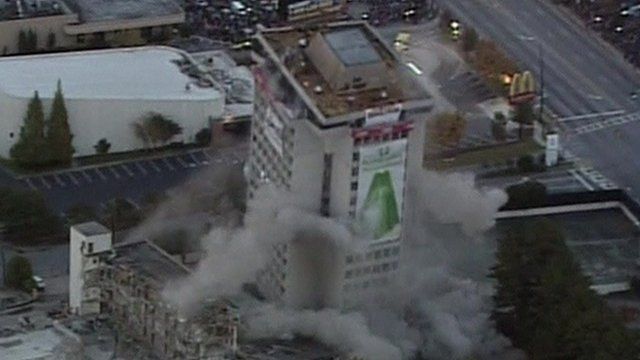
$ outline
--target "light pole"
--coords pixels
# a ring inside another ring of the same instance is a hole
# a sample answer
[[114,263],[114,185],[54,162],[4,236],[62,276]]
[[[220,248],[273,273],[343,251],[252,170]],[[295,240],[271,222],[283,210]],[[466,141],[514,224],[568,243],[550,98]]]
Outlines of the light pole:
[[541,126],[543,123],[544,101],[544,59],[542,45],[540,41],[536,38],[531,36],[520,36],[520,40],[535,42],[538,48],[539,72],[539,84],[540,82],[539,99],[540,97],[539,104],[540,107],[539,112],[539,122]]

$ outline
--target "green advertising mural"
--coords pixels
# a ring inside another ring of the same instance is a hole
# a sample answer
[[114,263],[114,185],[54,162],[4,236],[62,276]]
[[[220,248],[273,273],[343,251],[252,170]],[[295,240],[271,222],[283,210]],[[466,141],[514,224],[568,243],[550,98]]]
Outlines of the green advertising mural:
[[401,231],[406,145],[406,140],[398,140],[388,143],[360,148],[360,163],[358,181],[356,223],[361,233],[375,241],[382,241],[399,237]]

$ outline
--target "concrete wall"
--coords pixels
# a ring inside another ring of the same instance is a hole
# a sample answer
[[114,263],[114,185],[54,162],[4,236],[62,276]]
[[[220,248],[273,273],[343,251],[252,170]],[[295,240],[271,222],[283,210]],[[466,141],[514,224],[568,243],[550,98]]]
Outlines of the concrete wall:
[[0,55],[9,55],[18,53],[18,41],[20,31],[33,31],[37,34],[38,44],[38,49],[49,50],[47,42],[50,33],[54,33],[56,40],[55,48],[72,49],[92,48],[106,46],[121,46],[142,45],[148,43],[142,33],[142,28],[151,28],[152,36],[170,38],[173,26],[183,23],[185,18],[183,13],[170,16],[129,20],[121,20],[87,23],[79,23],[79,18],[77,14],[70,13],[68,14],[0,21]]
[[[83,156],[96,154],[93,147],[100,139],[105,138],[111,143],[110,152],[130,151],[142,148],[144,144],[134,136],[132,125],[148,112],[155,111],[171,118],[183,127],[183,134],[175,138],[187,142],[193,142],[198,131],[209,126],[209,116],[215,119],[221,117],[224,109],[224,97],[213,100],[191,101],[164,101],[128,99],[66,99],[66,103],[71,130],[74,136],[73,145],[76,151],[75,156]],[[18,139],[29,100],[28,98],[16,98],[0,92],[0,156],[8,157],[11,147]],[[42,99],[46,115],[50,110],[52,99]]]
[[18,41],[20,31],[27,31],[32,30],[37,34],[38,44],[39,48],[46,49],[48,37],[50,33],[55,34],[56,40],[56,46],[60,47],[71,48],[76,47],[76,40],[75,36],[70,36],[65,33],[65,27],[67,24],[77,22],[79,17],[75,14],[61,15],[11,20],[7,21],[0,21],[0,54],[14,54],[18,52]]
[[[91,290],[85,287],[85,272],[98,267],[97,259],[87,258],[89,245],[87,244],[93,244],[93,253],[105,251],[111,248],[111,233],[103,234],[92,236],[86,236],[82,233],[72,226],[70,230],[70,244],[69,249],[70,253],[69,280],[69,306],[72,313],[79,314],[95,313],[99,312],[99,291],[96,298],[95,290]],[[87,297],[95,300],[84,304]]]

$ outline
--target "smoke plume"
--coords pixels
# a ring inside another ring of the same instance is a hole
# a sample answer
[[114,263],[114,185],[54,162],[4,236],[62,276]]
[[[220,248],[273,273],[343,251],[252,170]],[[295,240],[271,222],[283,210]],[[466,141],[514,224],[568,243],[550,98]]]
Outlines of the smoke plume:
[[255,338],[278,338],[284,335],[294,335],[312,337],[343,352],[353,354],[369,360],[392,360],[401,358],[401,351],[386,339],[372,333],[367,320],[363,314],[354,312],[348,313],[342,313],[334,309],[326,309],[318,311],[304,310],[296,310],[278,307],[269,304],[258,308],[248,314],[248,322],[249,336]]
[[252,200],[245,216],[243,226],[229,226],[215,227],[201,239],[201,244],[206,256],[188,278],[167,284],[164,290],[164,297],[177,306],[181,312],[188,314],[196,312],[202,301],[208,298],[230,296],[239,293],[243,285],[255,281],[259,271],[266,268],[275,245],[289,243],[301,232],[330,242],[339,248],[350,248],[357,244],[347,226],[337,221],[312,214],[307,207],[290,194],[268,186],[259,190]]

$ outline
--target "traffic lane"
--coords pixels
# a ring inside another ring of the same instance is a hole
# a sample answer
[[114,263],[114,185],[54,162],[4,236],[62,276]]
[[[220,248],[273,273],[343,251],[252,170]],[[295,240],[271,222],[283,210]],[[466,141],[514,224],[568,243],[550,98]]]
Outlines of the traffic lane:
[[[561,98],[571,96],[569,103],[576,107],[580,106],[579,113],[601,112],[622,107],[617,100],[604,96],[604,101],[594,101],[588,98],[588,94],[602,94],[602,89],[586,75],[576,69],[575,63],[569,60],[580,53],[569,49],[559,38],[549,39],[539,35],[540,30],[535,27],[540,23],[533,19],[535,15],[529,16],[520,16],[509,12],[506,20],[495,24],[501,34],[512,32],[511,36],[504,35],[504,41],[510,42],[514,48],[527,52],[522,59],[537,75],[539,68],[539,52],[538,43],[542,48],[542,52],[545,63],[545,76],[555,88],[560,82],[563,86],[558,95],[563,94]],[[537,41],[522,40],[523,37],[535,37]],[[565,95],[570,91],[571,95]]]
[[[617,52],[612,53],[611,48],[604,44],[597,33],[586,27],[582,22],[576,23],[574,17],[567,16],[556,6],[545,1],[538,1],[539,9],[544,9],[545,13],[545,19],[553,20],[569,29],[576,38],[586,37],[595,41],[573,42],[577,46],[582,46],[586,47],[588,51],[581,54],[598,61],[610,70],[611,80],[611,85],[614,87],[630,82],[634,88],[640,87],[640,77],[635,67],[627,62],[621,54]],[[512,6],[520,5],[524,2],[510,0]],[[525,1],[525,6],[531,6],[533,5]]]
[[[520,29],[519,23],[513,19],[507,18],[494,21],[485,21],[492,18],[493,14],[482,5],[464,0],[452,0],[448,3],[455,13],[459,14],[462,21],[468,23],[501,45],[510,56],[514,56],[530,70],[536,73],[539,66],[537,46],[519,38],[519,34],[514,34],[513,29]],[[550,101],[556,104],[555,110],[564,116],[593,112],[595,107],[586,100],[583,95],[577,92],[577,88],[562,71],[555,71],[555,65],[547,63],[545,70],[545,84],[549,94]]]
[[[611,110],[612,105],[602,106],[602,100],[589,101],[588,97],[592,92],[599,96],[603,91],[594,89],[594,82],[579,74],[575,77],[575,70],[571,64],[567,67],[567,62],[560,56],[556,55],[552,52],[550,57],[545,56],[547,66],[545,66],[545,76],[547,80],[547,88],[554,92],[549,102],[551,104],[557,104],[556,96],[567,102],[573,108],[580,109],[572,111],[574,114],[581,113],[581,114]],[[520,50],[509,51],[529,66],[536,73],[540,64],[536,64],[538,58],[537,51],[537,46],[533,46],[526,41],[517,37],[521,35],[530,35],[538,31],[529,29],[515,21],[516,16],[507,12],[507,15],[496,22],[482,22],[480,26],[490,26],[494,24],[502,27],[497,31],[493,31],[492,36],[496,39],[504,41]],[[484,18],[495,15],[495,11],[481,12],[487,8],[479,3],[463,2],[470,7],[466,7],[466,13],[482,13]],[[550,46],[558,41],[543,41],[542,46]],[[592,87],[592,90],[585,93],[582,89]],[[561,81],[555,81],[550,77],[559,77]],[[553,91],[555,87],[562,87],[559,91]],[[563,115],[567,112],[560,109],[559,113]],[[518,34],[513,35],[514,29],[518,29]],[[624,99],[628,99],[629,95],[625,94]],[[610,98],[605,93],[603,98]],[[502,26],[504,22],[510,25]],[[566,75],[573,73],[574,77]],[[522,51],[527,52],[523,57]],[[581,100],[576,101],[575,96]],[[585,85],[584,80],[588,80]]]
[[[631,66],[626,72],[618,66],[615,56],[603,53],[603,48],[595,38],[595,34],[590,33],[576,24],[572,24],[559,20],[559,15],[544,2],[506,0],[499,4],[513,12],[515,18],[541,41],[543,47],[552,48],[567,55],[567,60],[571,59],[571,65],[579,69],[583,73],[596,77],[600,85],[605,88],[610,96],[620,103],[617,107],[622,108],[636,105],[629,100],[629,93],[638,87],[633,80],[637,75]],[[544,9],[540,12],[534,10],[537,9]],[[587,54],[596,54],[591,57]]]
[[592,166],[597,168],[617,183],[621,188],[630,189],[634,197],[640,198],[640,190],[638,186],[640,182],[640,157],[636,154],[640,154],[640,145],[634,139],[640,138],[640,127],[633,123],[629,123],[620,126],[578,136],[567,141],[565,147],[569,148],[574,154],[587,160]]

